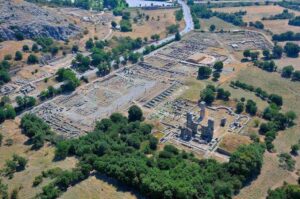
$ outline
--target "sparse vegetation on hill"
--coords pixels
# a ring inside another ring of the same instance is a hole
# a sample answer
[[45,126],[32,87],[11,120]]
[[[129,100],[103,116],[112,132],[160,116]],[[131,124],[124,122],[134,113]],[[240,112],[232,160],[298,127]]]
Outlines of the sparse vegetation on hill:
[[126,1],[124,0],[98,0],[100,1],[94,0],[73,0],[75,1],[67,0],[27,0],[28,2],[39,3],[48,4],[52,5],[59,6],[76,7],[88,10],[92,9],[95,10],[100,11],[104,9],[104,8],[115,9],[117,10],[126,6]]

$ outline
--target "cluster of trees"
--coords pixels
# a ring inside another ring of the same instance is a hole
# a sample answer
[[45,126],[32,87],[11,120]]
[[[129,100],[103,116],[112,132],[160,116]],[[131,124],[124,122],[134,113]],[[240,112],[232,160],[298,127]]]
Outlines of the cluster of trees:
[[221,73],[222,71],[224,66],[223,63],[224,62],[218,61],[214,64],[213,69],[214,67],[213,77],[213,81],[218,81],[219,77],[220,79]]
[[281,187],[277,188],[273,190],[269,190],[268,194],[267,199],[282,199],[284,198],[289,199],[300,198],[300,188],[299,184],[297,185],[295,185],[284,183],[285,184]]
[[280,110],[279,106],[278,106],[274,103],[273,103],[263,111],[263,118],[269,121],[266,123],[262,123],[260,126],[259,132],[264,135],[265,135],[265,140],[266,146],[269,151],[273,151],[274,149],[273,141],[276,137],[278,131],[281,131],[294,125],[294,120],[295,120],[297,116],[296,115],[293,111],[289,111],[285,113],[281,113]]
[[61,93],[62,91],[62,89],[60,88],[56,89],[52,86],[47,86],[49,87],[45,90],[41,91],[41,93],[39,95],[40,100],[43,101],[47,99],[51,98]]
[[223,101],[228,101],[231,94],[229,91],[226,91],[222,88],[217,88],[212,85],[207,85],[206,88],[201,91],[200,96],[200,100],[206,102],[206,104],[211,105],[214,101],[216,99],[225,100]]
[[212,72],[212,69],[208,67],[204,66],[200,66],[198,69],[198,74],[197,78],[201,80],[203,79],[207,79],[211,76]]
[[244,50],[243,54],[244,58],[242,61],[249,61],[249,59],[250,57],[252,61],[257,60],[260,54],[258,51],[251,51],[247,49],[248,50]]
[[17,172],[25,170],[26,165],[28,161],[28,160],[23,157],[16,154],[14,154],[12,159],[6,161],[5,166],[3,170],[4,175],[10,178],[10,179],[13,178],[14,173]]
[[176,11],[175,10],[175,15],[176,21],[181,21],[183,19],[184,15],[183,16],[183,11],[184,10],[180,9]]
[[294,58],[299,56],[300,49],[299,45],[291,42],[287,42],[284,47],[284,51],[288,57],[292,57]]
[[254,27],[258,29],[264,29],[264,24],[260,21],[256,21],[254,22],[250,22],[249,25],[250,27]]
[[[279,59],[281,58],[284,51],[284,50],[281,46],[277,45],[275,45],[272,50],[272,54],[269,49],[264,49],[263,51],[263,55],[265,60],[275,59]],[[243,53],[244,59],[243,57],[242,61],[249,61],[249,58],[253,61],[257,60],[259,58],[260,52],[258,51],[251,51],[247,49]]]
[[300,26],[300,16],[296,16],[296,17],[289,20],[288,24],[291,25],[296,26]]
[[[204,6],[201,4],[196,4],[190,3],[190,8],[193,16],[197,17],[202,18],[208,19],[214,16],[215,16],[229,23],[233,24],[237,26],[245,26],[248,24],[243,21],[242,16],[246,14],[246,12],[245,11],[241,11],[233,13],[226,13],[218,12],[214,12],[206,6]],[[195,28],[195,29],[199,29],[201,27],[197,28],[199,27]]]
[[214,15],[219,18],[227,22],[237,26],[246,26],[247,24],[248,23],[244,22],[242,16],[246,14],[246,11],[238,11],[240,12],[230,13],[214,12]]
[[294,13],[291,13],[287,10],[289,9],[284,9],[282,13],[270,16],[271,17],[263,17],[262,20],[277,20],[290,19],[294,17]]
[[264,61],[256,60],[253,62],[254,66],[258,66],[257,67],[262,69],[263,70],[270,72],[273,72],[277,70],[277,67],[274,61],[273,60],[269,61]]
[[291,65],[290,65],[283,67],[283,68],[281,72],[281,76],[285,78],[291,78],[292,81],[300,81],[300,71],[298,70],[295,71],[293,66]]
[[245,98],[241,98],[241,100],[237,102],[236,107],[235,113],[239,114],[245,111],[247,113],[253,116],[256,115],[257,111],[257,107],[256,102],[255,102],[252,100],[247,100],[245,105]]
[[294,1],[280,1],[282,2],[278,2],[278,6],[279,5],[286,8],[294,10],[300,11],[300,2]]
[[201,79],[208,79],[212,73],[213,75],[213,81],[218,81],[221,76],[221,72],[222,72],[224,66],[223,62],[219,61],[218,61],[213,65],[214,73],[211,68],[204,66],[200,66],[198,69],[198,77],[196,78]]
[[55,154],[57,158],[64,158],[68,156],[76,156],[80,161],[75,169],[68,171],[59,171],[50,184],[45,186],[39,197],[46,198],[50,197],[55,198],[57,197],[68,188],[88,177],[91,171],[97,171],[115,179],[137,190],[146,197],[151,198],[229,198],[235,193],[244,185],[259,174],[262,165],[264,148],[259,144],[253,144],[239,148],[231,157],[228,163],[221,164],[214,160],[198,160],[191,154],[179,150],[171,145],[166,145],[162,151],[156,151],[157,145],[157,139],[150,134],[152,127],[149,125],[140,121],[142,117],[140,111],[131,111],[128,118],[116,113],[112,114],[110,118],[104,119],[98,122],[94,131],[82,137],[76,139],[66,140],[58,143]]
[[289,153],[281,153],[278,155],[279,159],[279,166],[284,169],[292,172],[293,171],[295,170],[295,166],[296,162],[293,158]]
[[22,111],[26,109],[32,108],[36,103],[36,99],[34,97],[30,96],[18,96],[17,95],[16,100],[18,106],[15,109],[17,113]]
[[80,84],[80,80],[77,78],[75,73],[70,69],[61,68],[57,71],[56,76],[56,80],[60,82],[64,82],[65,83],[61,85],[62,92],[67,92],[71,91],[71,92],[75,90]]
[[[150,45],[146,46],[143,52],[143,55],[146,55],[153,51],[162,47],[172,42],[173,42],[173,40],[169,40],[171,41],[168,41],[156,46],[154,45]],[[176,38],[176,35],[175,36]]]
[[9,73],[10,63],[6,60],[4,60],[0,62],[0,86],[10,81],[11,79]]
[[130,19],[130,12],[122,12],[122,20],[120,22],[120,30],[123,32],[131,32],[132,30],[132,25]]
[[30,113],[28,114],[26,114],[22,117],[20,127],[25,135],[30,138],[30,142],[32,145],[32,149],[39,149],[39,148],[43,147],[44,143],[46,139],[50,140],[54,134],[53,133],[50,128],[50,126],[41,119],[35,115]]
[[[114,37],[110,43],[117,44],[109,50],[104,50],[104,47],[109,45],[109,42],[105,41],[93,41],[93,39],[89,39],[86,43],[86,48],[91,52],[91,56],[84,56],[81,54],[77,54],[76,58],[72,62],[73,67],[80,72],[84,72],[92,66],[98,68],[97,74],[101,76],[107,75],[111,70],[111,66],[118,69],[120,62],[120,57],[122,57],[122,64],[126,64],[128,60],[135,64],[143,56],[139,53],[132,52],[137,49],[141,48],[144,43],[141,37],[134,39],[129,38],[131,37]],[[144,38],[145,42],[148,40]],[[148,48],[147,50],[152,50]]]
[[90,69],[90,67],[91,61],[89,56],[83,56],[83,54],[79,53],[78,53],[75,58],[76,59],[72,60],[72,67],[76,69],[76,70],[80,72],[84,72]]
[[7,119],[14,119],[16,116],[16,112],[13,106],[9,103],[10,101],[10,100],[7,96],[3,96],[1,99],[0,108],[0,123],[4,122]]
[[280,107],[281,106],[283,105],[283,100],[282,96],[275,94],[269,94],[264,90],[259,87],[255,87],[251,85],[238,81],[231,81],[230,86],[234,88],[240,88],[248,91],[253,92],[259,97],[263,100],[268,100],[269,103],[273,103]]
[[38,46],[35,45],[32,46],[32,50],[33,52],[37,52],[39,50],[38,45],[39,47],[40,45],[41,51],[45,52],[49,52],[50,53],[54,56],[55,55],[59,52],[60,48],[56,45],[52,38],[48,37],[39,37],[35,39],[35,43],[36,42]]
[[300,39],[300,33],[295,33],[292,31],[287,31],[287,32],[279,34],[275,34],[272,36],[272,40],[275,41],[280,41],[278,42],[287,41],[299,41]]

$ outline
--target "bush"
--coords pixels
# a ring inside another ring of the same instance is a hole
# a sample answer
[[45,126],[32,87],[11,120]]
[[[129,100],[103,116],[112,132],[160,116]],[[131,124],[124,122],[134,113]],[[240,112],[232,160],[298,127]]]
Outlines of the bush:
[[15,56],[15,61],[21,61],[23,59],[23,55],[20,51],[16,51]]
[[210,76],[212,72],[212,71],[209,67],[201,66],[200,66],[198,70],[198,79],[208,79]]
[[131,20],[124,20],[123,18],[120,22],[120,26],[121,32],[131,32],[132,30],[132,25],[130,21]]
[[288,66],[283,67],[281,74],[282,77],[287,78],[291,78],[292,74],[293,74],[294,68],[294,67],[290,65]]
[[29,51],[29,46],[28,45],[24,45],[22,48],[23,51],[25,52]]
[[28,64],[37,64],[39,62],[37,56],[33,55],[35,54],[31,54],[28,56],[27,63]]

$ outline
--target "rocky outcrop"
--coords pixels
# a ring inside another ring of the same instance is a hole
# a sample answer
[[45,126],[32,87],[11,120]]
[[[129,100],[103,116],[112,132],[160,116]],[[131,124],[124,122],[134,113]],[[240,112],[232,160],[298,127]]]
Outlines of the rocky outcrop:
[[18,2],[4,0],[0,0],[0,37],[4,40],[12,40],[16,39],[16,34],[21,33],[25,38],[32,39],[38,37],[49,37],[53,38],[57,40],[65,40],[72,36],[77,34],[82,31],[79,27],[69,22],[66,18],[59,16],[54,12],[31,3],[21,1],[17,3]]

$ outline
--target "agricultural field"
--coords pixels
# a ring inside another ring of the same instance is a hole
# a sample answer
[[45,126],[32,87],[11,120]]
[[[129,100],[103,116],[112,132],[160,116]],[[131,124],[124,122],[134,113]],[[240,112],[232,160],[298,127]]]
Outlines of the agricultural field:
[[[141,19],[135,23],[132,23],[132,31],[130,32],[124,32],[114,31],[112,35],[113,36],[117,36],[117,37],[121,36],[126,37],[124,36],[129,36],[133,38],[141,37],[142,38],[146,37],[150,40],[151,35],[157,34],[160,35],[160,38],[164,38],[168,36],[166,28],[171,25],[178,24],[180,30],[184,28],[185,24],[184,25],[184,20],[177,22],[174,14],[177,9],[172,9],[152,10],[148,10],[130,8],[129,10],[131,14],[131,19],[135,18],[138,14],[149,16],[149,21],[144,18]],[[121,17],[117,17],[116,20],[118,23],[121,19]]]
[[[271,31],[276,34],[282,33],[287,31],[288,30],[296,32],[300,32],[300,27],[288,25],[288,20],[260,20],[264,17],[270,17],[270,16],[282,13],[285,8],[275,5],[264,5],[260,6],[256,6],[234,7],[217,8],[213,9],[213,10],[221,12],[225,12],[229,13],[241,11],[247,11],[247,15],[243,16],[243,20],[246,22],[250,22],[261,21],[265,25],[265,29],[267,29]],[[294,13],[295,13],[295,17],[296,16],[300,15],[300,12],[293,10],[289,10],[289,12]]]

